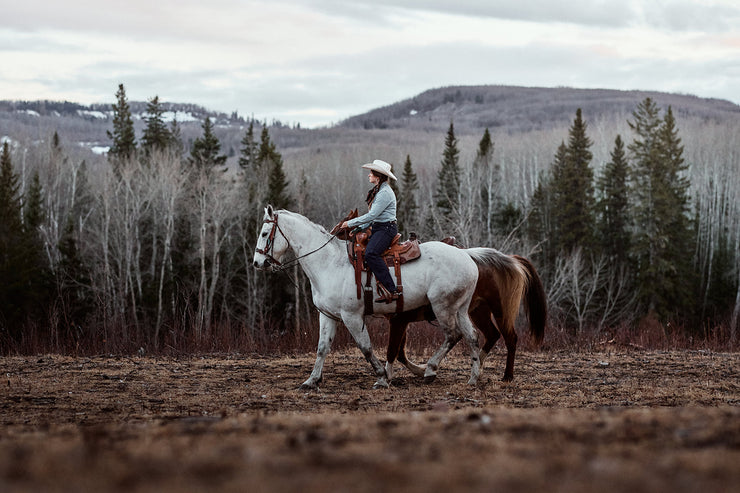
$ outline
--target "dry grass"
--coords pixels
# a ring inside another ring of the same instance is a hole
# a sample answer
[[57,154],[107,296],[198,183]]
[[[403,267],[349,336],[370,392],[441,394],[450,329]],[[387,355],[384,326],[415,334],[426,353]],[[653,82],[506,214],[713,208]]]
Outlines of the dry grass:
[[240,355],[176,358],[141,358],[40,356],[0,358],[3,379],[0,396],[0,491],[306,491],[402,491],[457,490],[475,491],[548,489],[554,491],[732,491],[740,482],[740,355],[702,351],[642,351],[607,344],[599,352],[523,351],[518,356],[514,383],[502,383],[503,351],[496,351],[487,362],[482,384],[473,388],[467,386],[468,364],[459,347],[447,358],[435,383],[426,386],[402,369],[390,390],[371,391],[374,378],[358,350],[333,352],[328,359],[320,392],[297,391],[313,365],[313,355],[270,357]]

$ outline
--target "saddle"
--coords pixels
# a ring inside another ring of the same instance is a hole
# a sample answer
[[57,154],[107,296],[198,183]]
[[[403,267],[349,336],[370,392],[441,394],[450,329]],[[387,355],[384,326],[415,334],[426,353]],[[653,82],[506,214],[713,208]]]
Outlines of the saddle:
[[[357,299],[361,299],[364,291],[365,315],[373,314],[373,296],[371,284],[372,273],[365,263],[365,252],[371,233],[370,229],[359,231],[351,231],[347,228],[341,228],[341,223],[359,216],[356,208],[334,227],[331,232],[340,239],[348,241],[347,247],[349,260],[354,268],[357,291]],[[387,266],[394,267],[395,272],[397,289],[399,296],[396,302],[396,313],[403,312],[403,287],[400,266],[405,263],[420,258],[421,254],[418,240],[414,239],[400,243],[401,234],[397,234],[386,251],[382,254]],[[377,289],[379,295],[387,298],[391,294],[378,282]],[[363,288],[362,281],[362,272],[366,272],[366,281]]]

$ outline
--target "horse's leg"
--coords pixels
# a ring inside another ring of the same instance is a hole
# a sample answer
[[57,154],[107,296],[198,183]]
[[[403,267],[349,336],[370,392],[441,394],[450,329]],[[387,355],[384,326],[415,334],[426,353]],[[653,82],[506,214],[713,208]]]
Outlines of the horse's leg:
[[[518,336],[515,327],[515,318],[518,313],[519,303],[517,297],[510,294],[506,296],[502,295],[497,296],[494,300],[489,299],[490,305],[496,326],[498,327],[495,342],[498,338],[498,332],[502,335],[507,348],[507,358],[503,381],[511,381],[513,378],[513,370]],[[507,294],[511,292],[511,289],[503,289],[503,293]]]
[[303,390],[318,389],[318,384],[322,378],[323,365],[326,357],[330,351],[332,343],[336,333],[337,322],[320,312],[320,328],[318,345],[317,350],[317,356],[314,367],[310,376],[300,387]]
[[513,372],[515,357],[517,342],[518,338],[513,321],[509,320],[505,320],[501,325],[501,330],[507,349],[507,358],[503,381],[509,382],[513,380]]
[[403,364],[416,376],[424,376],[424,368],[415,364],[408,359],[405,352],[405,347],[407,332],[407,327],[410,322],[422,320],[424,316],[423,308],[395,315],[390,318],[390,324],[389,339],[387,351],[386,371],[389,382],[393,379],[393,364],[396,359]]
[[404,331],[403,340],[399,349],[398,360],[415,376],[420,377],[424,376],[425,369],[425,365],[417,365],[407,358],[405,351],[406,333]]
[[469,385],[475,385],[479,381],[481,369],[480,354],[480,350],[478,346],[477,334],[468,314],[467,309],[460,309],[457,314],[456,320],[458,329],[464,339],[467,341],[471,357],[471,376],[468,382]]
[[485,340],[483,347],[480,350],[480,356],[481,366],[500,336],[499,331],[492,316],[491,310],[488,304],[484,302],[481,302],[469,311],[469,313],[472,323],[483,333]]
[[354,315],[343,317],[344,322],[356,343],[356,344],[372,367],[378,379],[372,388],[389,388],[389,383],[384,365],[378,360],[373,351],[371,342],[367,328],[364,323],[362,315]]
[[442,360],[447,354],[457,343],[462,337],[460,333],[454,329],[454,326],[444,326],[445,339],[440,347],[432,356],[428,361],[424,373],[424,383],[430,383],[435,380],[439,366]]

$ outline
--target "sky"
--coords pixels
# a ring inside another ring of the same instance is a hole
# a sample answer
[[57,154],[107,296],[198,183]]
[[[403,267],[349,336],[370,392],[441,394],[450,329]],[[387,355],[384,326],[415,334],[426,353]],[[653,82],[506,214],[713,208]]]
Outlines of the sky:
[[726,99],[740,104],[740,1],[736,0],[425,0],[127,0],[0,0],[0,100],[66,100],[84,104],[113,103],[119,82],[124,84],[129,101],[146,101],[157,95],[161,101],[198,104],[212,110],[309,127],[327,126],[357,114],[406,99],[429,89],[453,85],[502,85],[655,90]]

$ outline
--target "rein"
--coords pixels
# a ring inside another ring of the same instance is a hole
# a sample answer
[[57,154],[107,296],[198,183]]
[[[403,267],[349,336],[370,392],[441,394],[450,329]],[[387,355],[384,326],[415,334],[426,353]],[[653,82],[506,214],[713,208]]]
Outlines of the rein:
[[271,253],[274,247],[274,242],[276,231],[279,231],[288,244],[288,247],[292,249],[292,246],[289,240],[280,227],[278,223],[278,215],[276,212],[273,218],[265,220],[266,223],[272,223],[273,225],[264,248],[264,249],[257,248],[255,252],[265,255],[271,263],[278,267],[273,267],[273,270],[281,272],[285,271],[300,260],[319,251],[325,247],[337,237],[335,235],[331,235],[329,239],[321,246],[303,255],[293,258],[284,264],[277,260]]

